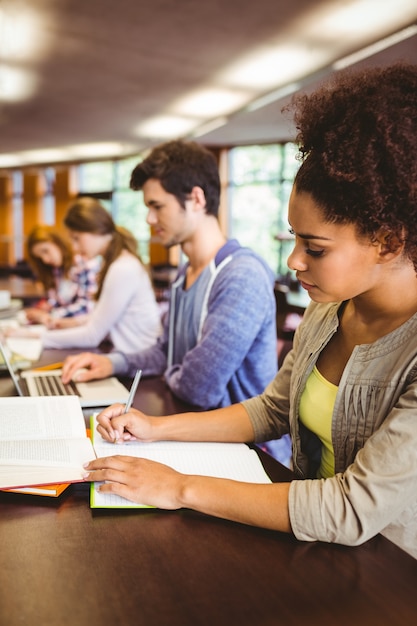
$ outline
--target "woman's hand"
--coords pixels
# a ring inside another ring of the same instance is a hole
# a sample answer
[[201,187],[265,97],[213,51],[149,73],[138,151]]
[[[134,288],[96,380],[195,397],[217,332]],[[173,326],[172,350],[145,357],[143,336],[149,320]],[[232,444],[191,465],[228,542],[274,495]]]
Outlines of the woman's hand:
[[122,404],[114,404],[102,411],[97,417],[97,430],[106,441],[114,443],[122,443],[133,440],[137,440],[145,442],[155,441],[154,430],[154,419],[133,408],[129,412],[124,413],[125,406]]
[[37,307],[32,307],[34,308],[29,308],[25,309],[25,313],[27,322],[34,324],[42,324],[48,327],[52,320],[49,310],[45,310]]
[[177,509],[182,507],[181,494],[185,483],[188,477],[160,463],[146,459],[118,455],[96,459],[85,466],[86,472],[83,478],[87,481],[105,481],[99,488],[99,492],[115,494],[137,503],[164,509]]

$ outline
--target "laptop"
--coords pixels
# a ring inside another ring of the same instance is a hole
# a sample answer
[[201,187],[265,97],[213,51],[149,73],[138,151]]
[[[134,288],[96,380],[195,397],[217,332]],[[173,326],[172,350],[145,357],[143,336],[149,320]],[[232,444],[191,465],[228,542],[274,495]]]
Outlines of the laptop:
[[87,382],[74,382],[64,385],[61,379],[62,369],[45,371],[27,370],[17,374],[11,364],[6,350],[0,340],[0,354],[10,375],[19,396],[74,395],[78,396],[82,408],[95,407],[104,407],[114,403],[126,403],[130,392],[115,376],[100,380]]

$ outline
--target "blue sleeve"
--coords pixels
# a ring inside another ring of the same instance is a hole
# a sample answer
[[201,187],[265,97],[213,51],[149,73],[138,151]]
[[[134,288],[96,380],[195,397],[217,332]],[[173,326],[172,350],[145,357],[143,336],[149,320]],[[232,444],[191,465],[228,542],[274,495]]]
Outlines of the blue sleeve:
[[[219,406],[226,393],[227,384],[240,368],[243,375],[246,370],[242,365],[250,352],[258,350],[257,342],[267,336],[270,341],[275,329],[275,303],[271,277],[260,261],[253,256],[237,255],[220,273],[213,286],[208,303],[208,312],[203,326],[201,339],[194,348],[187,353],[182,363],[174,365],[165,371],[165,379],[174,393],[187,402],[205,408],[209,408]],[[276,334],[275,345],[269,347],[276,351]]]
[[154,345],[144,350],[134,353],[125,354],[118,351],[114,351],[107,354],[113,365],[113,370],[115,374],[122,375],[134,376],[138,368],[142,370],[144,376],[155,376],[163,374],[167,366],[167,345],[168,323],[164,322],[162,334]]

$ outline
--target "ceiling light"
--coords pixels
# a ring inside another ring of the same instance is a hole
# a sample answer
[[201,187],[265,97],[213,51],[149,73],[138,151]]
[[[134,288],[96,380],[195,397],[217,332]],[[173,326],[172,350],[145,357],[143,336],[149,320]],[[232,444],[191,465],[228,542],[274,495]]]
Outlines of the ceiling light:
[[111,156],[119,156],[137,150],[138,147],[130,144],[126,144],[115,142],[103,142],[99,143],[95,143],[83,144],[68,146],[68,153],[79,158],[99,158]]
[[302,45],[293,45],[287,44],[260,50],[228,68],[219,78],[236,87],[266,90],[295,80],[315,70],[328,60],[324,50],[319,47],[315,49]]
[[339,3],[340,6],[332,6],[331,10],[324,8],[320,20],[320,30],[329,33],[336,39],[344,36],[354,41],[363,40],[364,37],[376,39],[405,26],[415,19],[416,13],[416,0],[397,0],[393,2],[377,0],[352,0],[349,2]]
[[7,168],[28,165],[35,163],[43,164],[88,159],[99,159],[109,157],[113,158],[130,154],[139,149],[137,145],[112,142],[113,143],[102,143],[71,145],[70,146],[36,150],[30,150],[24,151],[14,154],[6,154],[0,155],[0,167]]
[[19,153],[18,156],[26,163],[43,163],[56,162],[68,159],[69,155],[66,148],[50,148],[52,149],[32,150],[24,151]]
[[190,132],[199,123],[194,119],[189,119],[171,115],[161,115],[147,120],[136,127],[135,132],[139,137],[141,136],[156,139],[171,139],[182,136]]
[[3,61],[17,60],[33,58],[33,54],[39,47],[43,45],[42,39],[39,35],[40,30],[39,19],[34,13],[23,8],[9,3],[6,10],[4,5],[0,5],[0,56]]
[[19,154],[0,154],[0,168],[11,168],[20,166],[24,164],[24,161]]
[[32,75],[26,71],[19,69],[0,65],[0,101],[18,101],[23,100],[30,96],[33,92],[35,87],[35,81]]
[[192,116],[200,118],[210,118],[225,115],[242,106],[253,96],[253,92],[250,93],[223,88],[205,88],[189,94],[188,94],[173,104],[170,108],[179,115]]

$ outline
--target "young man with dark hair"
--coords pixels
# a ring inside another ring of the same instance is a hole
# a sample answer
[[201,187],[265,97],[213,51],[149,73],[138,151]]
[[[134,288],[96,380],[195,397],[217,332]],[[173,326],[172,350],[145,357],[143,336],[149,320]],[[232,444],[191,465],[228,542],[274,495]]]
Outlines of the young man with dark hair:
[[220,196],[220,182],[216,160],[208,150],[193,142],[173,141],[158,146],[132,171],[131,188],[142,190],[148,211],[147,221],[163,245],[169,247],[179,244],[188,261],[180,270],[172,286],[169,311],[162,335],[154,346],[135,354],[112,352],[106,355],[87,353],[66,358],[62,380],[68,381],[80,367],[88,369],[76,379],[84,381],[116,374],[131,375],[139,368],[147,375],[163,375],[174,394],[191,404],[205,409],[230,405],[262,392],[275,375],[277,368],[274,284],[273,273],[263,260],[250,249],[241,247],[236,240],[227,240],[221,231],[217,216]]

